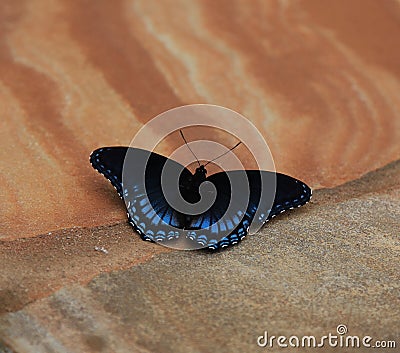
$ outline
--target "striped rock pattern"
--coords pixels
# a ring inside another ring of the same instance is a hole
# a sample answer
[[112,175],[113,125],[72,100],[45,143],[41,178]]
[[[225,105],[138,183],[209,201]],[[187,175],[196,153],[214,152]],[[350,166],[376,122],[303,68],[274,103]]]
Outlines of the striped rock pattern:
[[[254,1],[250,7],[241,1],[93,1],[16,0],[0,2],[0,162],[2,199],[0,239],[31,236],[74,226],[92,226],[112,223],[125,219],[124,211],[116,195],[89,167],[88,158],[90,151],[102,145],[128,144],[139,128],[151,118],[169,108],[190,103],[211,103],[225,106],[242,113],[258,127],[270,145],[278,170],[303,180],[315,188],[338,185],[384,165],[400,157],[400,101],[397,96],[400,89],[399,2],[354,1],[350,6],[346,1],[336,1],[328,6],[318,1]],[[169,153],[173,143],[164,146],[160,152]]]

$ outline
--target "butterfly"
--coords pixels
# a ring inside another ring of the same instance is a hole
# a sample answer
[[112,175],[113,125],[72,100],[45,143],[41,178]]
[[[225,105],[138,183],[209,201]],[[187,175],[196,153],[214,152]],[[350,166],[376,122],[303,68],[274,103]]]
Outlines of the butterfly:
[[[206,166],[216,159],[221,157],[238,146],[240,142],[228,151],[202,165],[190,148],[181,130],[181,136],[199,164],[194,173],[179,163],[157,153],[138,148],[119,146],[98,148],[90,154],[90,162],[94,169],[103,175],[109,180],[125,203],[129,222],[143,240],[163,243],[169,246],[184,249],[207,248],[213,250],[224,248],[238,243],[248,234],[251,226],[257,230],[270,219],[287,210],[299,207],[309,202],[312,196],[312,190],[303,182],[287,175],[270,171],[254,170],[241,170],[223,171],[207,176]],[[207,208],[203,208],[205,200]],[[200,201],[204,201],[202,206]]]

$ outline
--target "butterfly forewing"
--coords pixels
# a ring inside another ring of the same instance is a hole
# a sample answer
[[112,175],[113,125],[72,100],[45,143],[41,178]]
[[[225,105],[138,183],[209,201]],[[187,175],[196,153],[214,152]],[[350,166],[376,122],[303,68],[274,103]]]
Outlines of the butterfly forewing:
[[97,149],[93,151],[90,157],[90,162],[95,169],[100,173],[104,175],[112,184],[116,188],[118,193],[122,198],[122,174],[124,161],[128,148],[126,147],[119,146],[117,147],[106,147]]
[[276,191],[274,203],[269,218],[274,216],[287,210],[302,206],[307,203],[310,199],[312,195],[312,190],[304,183],[292,177],[280,173],[276,173],[277,179]]

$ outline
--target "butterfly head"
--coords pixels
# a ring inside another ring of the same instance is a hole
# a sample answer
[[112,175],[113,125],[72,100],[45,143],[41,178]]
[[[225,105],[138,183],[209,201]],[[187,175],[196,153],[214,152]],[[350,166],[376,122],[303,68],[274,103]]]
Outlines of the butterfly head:
[[206,179],[207,170],[206,169],[204,165],[200,165],[197,169],[196,167],[195,175],[200,179]]

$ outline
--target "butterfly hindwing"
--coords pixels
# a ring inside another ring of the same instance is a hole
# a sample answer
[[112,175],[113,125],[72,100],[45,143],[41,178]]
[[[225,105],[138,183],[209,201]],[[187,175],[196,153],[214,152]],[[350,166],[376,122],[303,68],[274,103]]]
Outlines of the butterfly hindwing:
[[[206,181],[213,183],[217,191],[217,196],[213,205],[203,214],[197,217],[193,217],[193,222],[192,227],[198,226],[197,219],[208,219],[214,222],[209,229],[204,229],[192,238],[204,246],[207,246],[212,249],[216,249],[238,243],[248,234],[251,225],[258,223],[262,225],[262,219],[254,220],[254,216],[267,218],[267,211],[272,205],[275,182],[275,174],[271,172],[264,172],[257,170],[236,170],[232,171],[225,171],[214,174],[208,177]],[[258,214],[258,209],[264,209],[265,211]],[[269,194],[267,191],[269,187]]]

